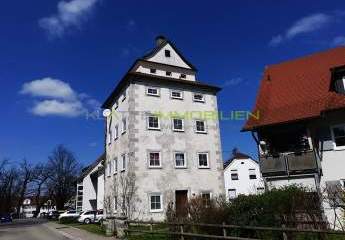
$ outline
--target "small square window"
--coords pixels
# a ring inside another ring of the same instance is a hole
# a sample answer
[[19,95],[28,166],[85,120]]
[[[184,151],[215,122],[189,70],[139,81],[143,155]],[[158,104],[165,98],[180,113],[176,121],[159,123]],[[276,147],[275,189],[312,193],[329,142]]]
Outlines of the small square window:
[[177,152],[174,154],[175,162],[175,167],[178,168],[185,168],[186,166],[186,156],[185,158],[186,154],[183,152]]
[[127,122],[126,118],[123,118],[122,121],[122,134],[126,133],[127,127]]
[[205,102],[205,99],[203,94],[198,93],[194,93],[193,96],[193,100],[196,102]]
[[114,139],[116,140],[118,138],[119,134],[119,129],[117,124],[115,127],[115,134]]
[[249,169],[249,179],[257,179],[256,173],[255,169]]
[[171,98],[176,99],[181,99],[179,100],[183,99],[183,92],[178,90],[171,90]]
[[114,158],[114,174],[116,174],[118,170],[118,158],[116,158],[118,157]]
[[182,79],[186,79],[186,74],[181,74],[180,77]]
[[198,153],[198,164],[199,168],[209,168],[208,153]]
[[338,125],[340,126],[335,126],[332,128],[332,132],[334,140],[335,146],[338,148],[344,148],[345,146],[345,125]]
[[172,72],[168,71],[166,71],[166,76],[171,76],[172,74]]
[[153,212],[161,212],[163,210],[162,205],[162,195],[160,194],[151,194],[150,197],[150,211]]
[[159,89],[158,88],[148,87],[147,90],[147,95],[154,96],[159,96]]
[[170,50],[165,50],[165,57],[171,57]]
[[122,157],[122,167],[121,171],[125,171],[126,169],[126,154],[122,154],[121,159]]
[[239,179],[237,170],[232,170],[231,173],[231,179],[234,180],[238,180]]
[[151,68],[150,71],[150,73],[155,74],[156,73],[156,69]]
[[149,167],[152,168],[157,168],[161,167],[160,152],[149,152]]
[[230,200],[233,199],[235,199],[237,197],[236,190],[237,189],[229,189],[228,192],[228,196]]
[[257,190],[258,195],[259,194],[264,193],[265,189],[262,187],[258,187]]
[[153,130],[159,130],[160,128],[160,124],[158,116],[148,116],[147,119],[148,129]]
[[199,133],[204,133],[208,132],[206,130],[206,125],[205,121],[201,120],[197,120],[195,121],[196,127],[196,132]]
[[209,192],[205,192],[201,194],[202,199],[203,203],[204,206],[208,207],[210,206],[211,198],[211,194]]
[[183,119],[173,119],[173,130],[176,131],[184,131],[184,123]]
[[125,89],[122,95],[122,101],[124,101],[125,100],[127,95],[126,91]]

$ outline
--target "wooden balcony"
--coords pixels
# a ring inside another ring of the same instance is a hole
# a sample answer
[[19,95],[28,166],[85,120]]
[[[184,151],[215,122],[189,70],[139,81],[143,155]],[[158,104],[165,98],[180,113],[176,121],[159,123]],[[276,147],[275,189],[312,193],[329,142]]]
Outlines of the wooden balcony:
[[314,151],[304,151],[306,152],[290,153],[282,153],[277,156],[260,156],[260,163],[261,171],[263,176],[282,176],[303,174],[312,173],[319,173],[319,168],[317,163],[317,159]]

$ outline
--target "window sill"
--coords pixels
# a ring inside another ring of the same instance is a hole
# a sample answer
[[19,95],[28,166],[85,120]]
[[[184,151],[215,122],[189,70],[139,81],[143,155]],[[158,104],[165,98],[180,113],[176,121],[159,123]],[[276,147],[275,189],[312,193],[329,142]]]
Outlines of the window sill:
[[163,209],[151,210],[150,208],[150,212],[153,213],[159,213],[163,212]]
[[162,166],[150,166],[147,168],[152,169],[162,169]]
[[175,169],[187,169],[187,166],[175,166]]
[[344,151],[345,150],[345,146],[341,146],[337,147],[335,145],[333,149],[335,151]]
[[175,97],[171,97],[171,99],[178,100],[183,100],[183,98]]
[[205,100],[199,100],[193,99],[194,102],[203,103],[205,103]]
[[210,169],[210,167],[209,166],[205,167],[207,166],[198,166],[199,169]]
[[159,128],[152,128],[148,127],[147,130],[160,131],[162,130]]
[[180,130],[181,129],[173,129],[174,132],[184,132],[184,129]]
[[160,96],[159,94],[152,94],[146,93],[147,96],[157,97],[161,97]]
[[207,131],[194,131],[198,134],[207,134]]

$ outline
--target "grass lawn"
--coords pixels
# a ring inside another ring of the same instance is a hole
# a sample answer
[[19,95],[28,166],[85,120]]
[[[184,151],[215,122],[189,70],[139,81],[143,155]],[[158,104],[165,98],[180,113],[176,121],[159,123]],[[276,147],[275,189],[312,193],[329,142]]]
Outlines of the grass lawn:
[[67,223],[69,224],[64,224],[64,225],[73,227],[81,229],[89,232],[92,233],[100,235],[105,236],[105,228],[99,224],[90,224],[72,223]]

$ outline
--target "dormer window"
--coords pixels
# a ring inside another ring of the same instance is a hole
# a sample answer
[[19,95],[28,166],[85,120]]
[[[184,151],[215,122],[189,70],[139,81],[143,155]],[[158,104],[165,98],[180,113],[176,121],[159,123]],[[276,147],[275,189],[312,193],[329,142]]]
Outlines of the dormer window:
[[186,79],[186,74],[181,74],[180,77],[182,79]]
[[170,51],[171,50],[165,50],[165,57],[170,57],[171,56]]
[[341,66],[343,67],[339,67],[332,69],[332,84],[331,89],[336,92],[340,94],[345,94],[345,66]]
[[150,71],[151,74],[155,74],[156,73],[156,69],[151,68]]

